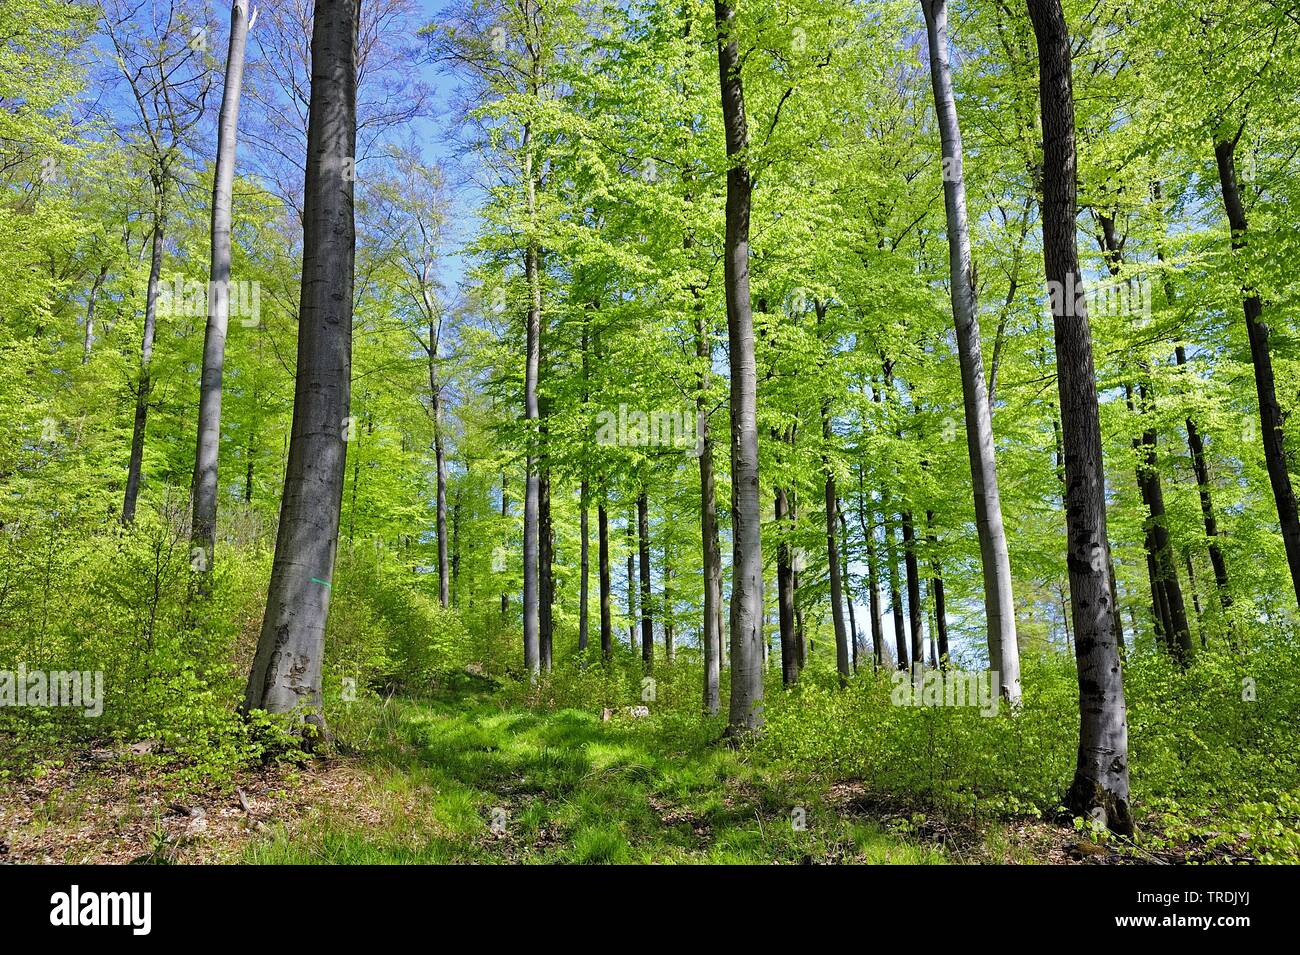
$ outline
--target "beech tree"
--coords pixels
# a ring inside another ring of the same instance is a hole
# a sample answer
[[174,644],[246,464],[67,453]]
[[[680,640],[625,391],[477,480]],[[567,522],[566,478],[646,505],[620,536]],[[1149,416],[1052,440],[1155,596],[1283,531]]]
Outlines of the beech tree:
[[358,0],[317,0],[312,32],[312,77],[305,180],[303,267],[293,419],[274,559],[263,624],[243,703],[245,711],[296,712],[305,723],[324,731],[321,678],[325,630],[333,581],[348,442],[356,425],[349,417],[355,234],[354,203],[355,174]]
[[961,133],[948,60],[947,0],[922,0],[927,27],[931,76],[942,146],[942,160],[950,266],[950,292],[960,360],[963,400],[977,524],[983,571],[990,668],[999,675],[1001,695],[1014,706],[1020,700],[1019,661],[1011,571],[996,471],[990,401],[985,382],[976,290],[967,217]]
[[714,0],[719,73],[728,160],[726,215],[726,246],[724,256],[730,374],[732,505],[733,551],[730,624],[731,666],[730,728],[736,733],[754,732],[762,728],[763,670],[763,582],[758,495],[758,446],[753,322],[749,286],[749,237],[752,184],[745,154],[749,141],[738,40],[734,34],[735,10],[722,0]]
[[209,591],[214,558],[217,510],[222,381],[230,302],[232,199],[240,94],[242,86],[246,40],[257,14],[255,9],[250,16],[247,0],[233,0],[229,44],[219,121],[211,216],[211,262],[208,292],[208,315],[205,333],[195,461],[192,485],[191,561],[201,594]]
[[1029,0],[1028,5],[1038,47],[1043,138],[1043,239],[1045,270],[1051,300],[1065,456],[1065,498],[1070,595],[1079,686],[1080,732],[1077,766],[1065,801],[1071,810],[1119,833],[1131,834],[1133,823],[1129,792],[1127,722],[1122,671],[1117,642],[1117,616],[1112,597],[1096,375],[1076,241],[1077,198],[1074,106],[1070,38],[1060,0]]

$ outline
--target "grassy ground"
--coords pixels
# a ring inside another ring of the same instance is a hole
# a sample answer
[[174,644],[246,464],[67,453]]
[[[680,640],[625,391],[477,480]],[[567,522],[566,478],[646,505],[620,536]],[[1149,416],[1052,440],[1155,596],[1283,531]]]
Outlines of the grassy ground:
[[242,861],[257,863],[552,863],[760,863],[777,862],[942,863],[950,860],[944,848],[853,812],[833,808],[828,793],[776,775],[755,764],[749,754],[645,720],[568,710],[546,713],[504,708],[483,690],[461,688],[431,699],[360,705],[334,725],[344,751],[351,750],[368,783],[360,799],[332,803],[288,825],[277,825],[245,849]]
[[852,780],[823,778],[811,767],[773,766],[749,748],[732,748],[718,740],[721,723],[677,717],[662,709],[649,719],[574,709],[533,709],[510,702],[483,679],[461,675],[433,697],[359,701],[332,710],[335,752],[303,763],[278,763],[242,771],[228,784],[196,787],[173,772],[168,753],[136,754],[131,747],[72,749],[29,764],[0,788],[0,861],[62,863],[639,863],[934,864],[979,862],[1070,862],[1069,833],[1047,823],[1008,820],[976,827],[887,802]]

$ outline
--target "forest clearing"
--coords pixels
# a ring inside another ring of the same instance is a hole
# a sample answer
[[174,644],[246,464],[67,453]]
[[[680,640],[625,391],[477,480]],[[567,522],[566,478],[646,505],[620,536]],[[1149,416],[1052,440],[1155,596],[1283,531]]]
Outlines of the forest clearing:
[[[0,63],[0,864],[584,864],[1211,865],[1300,862],[1300,537],[1292,413],[1299,402],[1300,2],[1288,0],[616,0],[2,0]],[[80,894],[55,900],[51,925],[75,925]]]

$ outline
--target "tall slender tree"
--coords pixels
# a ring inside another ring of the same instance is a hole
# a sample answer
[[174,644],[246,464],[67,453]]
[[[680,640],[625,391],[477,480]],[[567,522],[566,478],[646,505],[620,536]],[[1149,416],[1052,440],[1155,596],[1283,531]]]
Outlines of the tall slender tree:
[[[1265,462],[1273,495],[1296,599],[1300,604],[1300,517],[1287,463],[1284,439],[1284,415],[1279,404],[1270,343],[1271,330],[1264,318],[1262,300],[1257,289],[1248,283],[1242,290],[1242,301],[1255,380]],[[1215,142],[1214,149],[1223,202],[1231,232],[1231,248],[1236,254],[1246,248],[1249,225],[1237,175],[1236,148],[1245,129],[1244,123]]]
[[324,730],[321,679],[325,631],[335,563],[347,444],[353,428],[349,417],[355,235],[354,203],[359,0],[317,0],[312,32],[312,81],[305,185],[303,261],[294,410],[274,560],[262,628],[245,695],[243,710],[298,711],[306,722]]
[[947,0],[922,0],[928,39],[931,78],[941,140],[942,166],[949,251],[951,301],[958,347],[968,451],[970,462],[977,532],[981,555],[990,668],[998,675],[1001,696],[1014,705],[1020,700],[1019,657],[1010,562],[999,492],[989,398],[986,388],[966,200],[963,147],[949,62]]
[[205,332],[199,404],[196,454],[192,481],[191,566],[197,573],[196,588],[201,594],[210,591],[216,531],[222,383],[229,312],[229,288],[231,269],[231,237],[232,195],[239,109],[247,36],[257,15],[255,9],[250,17],[247,0],[233,0],[228,53],[219,119],[211,214],[211,240],[207,322]]
[[755,347],[749,280],[749,242],[752,184],[747,155],[749,140],[735,12],[729,2],[715,0],[714,7],[722,107],[728,161],[724,266],[730,373],[732,520],[733,553],[730,628],[731,661],[730,732],[739,735],[760,731],[763,725],[763,577],[760,530]]
[[1044,148],[1042,221],[1045,269],[1051,300],[1064,447],[1067,559],[1079,689],[1080,733],[1075,775],[1065,799],[1069,810],[1124,835],[1133,831],[1129,787],[1127,725],[1122,668],[1117,640],[1118,622],[1113,601],[1098,404],[1090,327],[1083,295],[1076,240],[1077,170],[1070,37],[1060,0],[1027,0],[1039,55],[1039,84]]

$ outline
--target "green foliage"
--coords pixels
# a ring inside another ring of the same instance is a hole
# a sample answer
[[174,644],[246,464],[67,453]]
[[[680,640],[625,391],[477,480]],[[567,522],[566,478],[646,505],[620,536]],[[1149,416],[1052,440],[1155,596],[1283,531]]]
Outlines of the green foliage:
[[463,669],[472,659],[470,634],[455,610],[440,607],[436,594],[437,580],[430,575],[405,574],[392,558],[359,550],[343,552],[338,563],[326,639],[328,652],[326,684],[330,689],[342,685],[343,678],[355,679],[357,690],[368,687],[388,693],[398,691],[418,694],[429,690],[447,672]]
[[[1077,744],[1077,690],[1072,662],[1053,653],[1024,659],[1024,703],[1017,716],[984,717],[976,707],[895,705],[891,700],[892,682],[886,675],[861,674],[840,693],[829,680],[807,682],[768,701],[768,727],[760,751],[791,766],[813,767],[825,779],[857,778],[875,792],[978,820],[1026,814],[1055,818],[1072,775]],[[1275,635],[1249,652],[1203,651],[1191,668],[1182,671],[1159,654],[1130,655],[1125,675],[1133,799],[1153,845],[1182,845],[1192,840],[1268,861],[1295,861],[1295,780],[1300,777],[1300,742],[1293,728],[1300,709],[1300,683],[1295,644]],[[1254,699],[1243,697],[1243,680],[1254,680]]]

